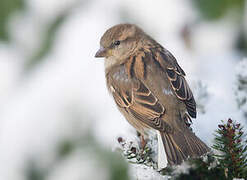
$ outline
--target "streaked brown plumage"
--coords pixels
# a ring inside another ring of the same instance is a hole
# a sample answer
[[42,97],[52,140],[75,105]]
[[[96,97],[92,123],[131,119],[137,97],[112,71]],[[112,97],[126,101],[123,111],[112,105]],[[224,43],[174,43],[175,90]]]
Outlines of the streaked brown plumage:
[[145,135],[147,129],[153,129],[159,131],[161,135],[167,158],[169,164],[179,164],[188,157],[197,157],[202,155],[209,151],[209,148],[189,129],[188,124],[191,121],[189,117],[196,118],[196,104],[192,93],[185,79],[185,73],[179,65],[173,55],[167,50],[136,26],[131,24],[119,24],[107,30],[102,37],[100,43],[101,47],[95,56],[98,57],[105,57],[105,72],[108,88],[112,95],[120,111],[128,121],[132,125],[142,134]]

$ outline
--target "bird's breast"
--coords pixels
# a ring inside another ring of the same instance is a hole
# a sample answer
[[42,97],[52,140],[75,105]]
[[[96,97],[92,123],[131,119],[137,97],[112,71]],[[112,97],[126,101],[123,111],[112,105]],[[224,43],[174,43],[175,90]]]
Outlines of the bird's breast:
[[106,77],[108,89],[109,89],[111,93],[118,91],[116,92],[124,91],[122,92],[130,91],[131,89],[131,80],[128,76],[123,65],[117,65],[119,66],[114,66],[106,73]]

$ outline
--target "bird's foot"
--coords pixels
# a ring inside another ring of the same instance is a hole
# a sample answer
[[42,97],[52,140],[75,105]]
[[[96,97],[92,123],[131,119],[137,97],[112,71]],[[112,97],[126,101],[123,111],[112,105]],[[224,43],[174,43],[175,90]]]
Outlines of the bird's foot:
[[137,135],[140,139],[140,149],[141,155],[143,153],[147,144],[147,139],[146,141],[144,137],[141,133],[137,132]]

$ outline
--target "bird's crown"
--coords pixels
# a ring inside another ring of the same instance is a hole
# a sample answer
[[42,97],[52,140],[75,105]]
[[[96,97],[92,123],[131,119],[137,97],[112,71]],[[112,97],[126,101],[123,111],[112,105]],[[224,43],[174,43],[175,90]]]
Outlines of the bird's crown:
[[139,37],[137,35],[141,33],[142,31],[140,28],[135,25],[131,24],[119,24],[112,27],[105,32],[100,41],[101,46],[105,47],[109,47],[113,45],[114,45],[115,41],[123,41],[130,38],[135,38]]

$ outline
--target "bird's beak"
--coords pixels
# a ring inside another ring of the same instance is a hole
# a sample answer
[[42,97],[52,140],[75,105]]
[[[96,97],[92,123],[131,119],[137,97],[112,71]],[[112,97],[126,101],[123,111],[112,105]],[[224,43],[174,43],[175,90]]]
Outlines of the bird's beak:
[[98,58],[102,57],[106,57],[107,53],[106,49],[102,47],[100,47],[100,49],[96,52],[95,57]]

